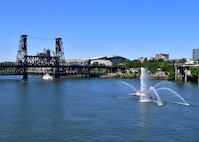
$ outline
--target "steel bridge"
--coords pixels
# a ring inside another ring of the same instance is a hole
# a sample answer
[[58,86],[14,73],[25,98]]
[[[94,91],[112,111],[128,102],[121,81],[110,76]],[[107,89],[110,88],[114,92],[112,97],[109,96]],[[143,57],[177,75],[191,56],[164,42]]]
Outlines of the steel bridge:
[[94,66],[90,65],[90,61],[88,60],[87,64],[83,65],[73,64],[69,65],[65,63],[64,51],[63,49],[62,38],[55,38],[55,52],[52,56],[49,54],[41,55],[39,54],[34,56],[32,55],[28,55],[27,50],[27,35],[21,35],[19,45],[16,61],[15,63],[9,63],[5,64],[1,63],[0,66],[0,75],[22,75],[24,79],[28,79],[28,74],[30,74],[45,73],[42,71],[39,72],[35,70],[42,69],[48,69],[48,73],[49,73],[55,76],[55,78],[59,78],[62,76],[76,76],[78,75],[90,77],[93,76],[99,76],[106,73],[115,72],[119,69],[123,69],[122,67],[102,66]]

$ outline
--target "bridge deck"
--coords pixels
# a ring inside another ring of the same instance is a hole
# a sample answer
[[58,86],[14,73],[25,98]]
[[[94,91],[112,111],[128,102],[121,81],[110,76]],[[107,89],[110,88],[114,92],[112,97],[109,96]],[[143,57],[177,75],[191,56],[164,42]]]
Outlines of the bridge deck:
[[[123,70],[123,67],[105,66],[101,66],[83,65],[61,65],[43,64],[27,64],[25,65],[13,64],[11,65],[0,65],[0,75],[15,75],[34,74],[43,74],[46,72],[45,69],[49,71],[48,72],[56,76],[56,75],[61,76],[75,75],[84,74],[94,74],[98,76],[104,74],[102,75],[109,73],[113,73],[119,70]],[[30,70],[31,69],[33,70]]]

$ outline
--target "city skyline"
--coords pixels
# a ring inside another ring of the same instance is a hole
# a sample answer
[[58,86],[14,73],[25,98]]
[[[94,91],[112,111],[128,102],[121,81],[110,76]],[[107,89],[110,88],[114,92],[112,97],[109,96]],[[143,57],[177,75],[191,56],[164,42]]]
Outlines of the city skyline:
[[[132,60],[142,57],[147,57],[148,59],[155,56],[155,54],[164,53],[169,54],[170,59],[192,58],[192,50],[199,48],[199,26],[198,28],[199,21],[198,17],[199,9],[198,10],[199,1],[195,0],[185,1],[187,0],[162,0],[164,1],[154,0],[149,1],[147,0],[136,1],[130,0],[107,0],[76,0],[72,1],[68,0],[56,0],[49,1],[45,0],[41,1],[36,0],[28,2],[24,0],[13,1],[9,0],[7,1],[2,1],[0,8],[1,16],[1,24],[0,22],[1,32],[0,47],[2,50],[0,53],[0,62],[5,61],[15,61],[19,45],[20,37],[23,33],[29,36],[27,41],[28,53],[30,55],[35,55],[46,47],[53,51],[55,50],[55,41],[50,39],[60,37],[62,38],[65,55],[65,59],[76,59],[89,58],[101,56],[118,55]],[[43,38],[39,40],[31,37]]]

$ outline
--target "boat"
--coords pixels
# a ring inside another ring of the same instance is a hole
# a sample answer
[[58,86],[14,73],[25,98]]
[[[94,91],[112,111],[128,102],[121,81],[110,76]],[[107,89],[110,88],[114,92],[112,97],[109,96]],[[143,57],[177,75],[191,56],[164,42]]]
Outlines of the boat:
[[53,80],[53,76],[49,75],[51,74],[46,73],[42,78],[44,80]]
[[135,92],[134,95],[136,96],[140,96],[148,98],[152,98],[152,96],[147,92],[139,90],[140,91]]

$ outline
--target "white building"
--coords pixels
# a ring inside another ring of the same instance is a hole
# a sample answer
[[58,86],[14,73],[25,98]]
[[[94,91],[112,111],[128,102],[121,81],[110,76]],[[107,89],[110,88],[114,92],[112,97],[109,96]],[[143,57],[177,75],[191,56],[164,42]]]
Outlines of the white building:
[[120,64],[120,65],[124,63],[126,59],[126,58],[118,56],[103,56],[101,57],[96,57],[90,58],[90,61],[91,65],[94,64],[98,64],[99,65],[100,64],[108,66],[111,66]]

